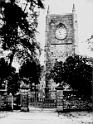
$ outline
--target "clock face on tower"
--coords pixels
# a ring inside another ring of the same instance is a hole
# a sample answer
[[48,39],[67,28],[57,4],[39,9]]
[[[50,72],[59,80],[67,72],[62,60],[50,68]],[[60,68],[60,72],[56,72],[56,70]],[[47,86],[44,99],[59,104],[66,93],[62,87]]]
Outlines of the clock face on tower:
[[64,40],[67,36],[67,30],[64,24],[60,23],[57,27],[55,33],[55,35],[56,39],[60,40]]

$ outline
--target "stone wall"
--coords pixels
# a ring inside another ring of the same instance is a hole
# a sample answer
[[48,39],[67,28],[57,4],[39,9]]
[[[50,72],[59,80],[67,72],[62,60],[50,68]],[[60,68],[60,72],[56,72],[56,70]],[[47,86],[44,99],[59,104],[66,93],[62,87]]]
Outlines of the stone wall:
[[7,106],[6,101],[6,97],[8,97],[4,95],[0,95],[0,110],[5,110]]
[[13,96],[11,95],[4,94],[0,94],[0,110],[5,110],[5,111],[9,110],[13,110]]
[[86,98],[81,96],[79,93],[80,92],[73,92],[75,91],[71,92],[69,91],[67,92],[68,91],[64,92],[63,102],[64,110],[92,110],[92,100],[90,98],[86,97]]

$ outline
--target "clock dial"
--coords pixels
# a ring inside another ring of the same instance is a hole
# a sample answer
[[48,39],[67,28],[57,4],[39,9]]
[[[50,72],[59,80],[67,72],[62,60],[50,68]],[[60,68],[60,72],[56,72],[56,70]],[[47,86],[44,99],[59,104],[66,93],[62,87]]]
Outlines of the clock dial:
[[59,40],[64,40],[66,38],[67,34],[67,30],[65,26],[63,25],[59,26],[61,27],[57,27],[55,34],[56,38]]

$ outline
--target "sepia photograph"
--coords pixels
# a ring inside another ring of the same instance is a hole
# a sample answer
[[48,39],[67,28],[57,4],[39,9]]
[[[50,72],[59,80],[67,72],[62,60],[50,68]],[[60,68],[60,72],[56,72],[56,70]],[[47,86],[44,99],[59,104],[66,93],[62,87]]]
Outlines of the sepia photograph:
[[93,124],[93,13],[93,0],[0,0],[0,124],[51,124]]

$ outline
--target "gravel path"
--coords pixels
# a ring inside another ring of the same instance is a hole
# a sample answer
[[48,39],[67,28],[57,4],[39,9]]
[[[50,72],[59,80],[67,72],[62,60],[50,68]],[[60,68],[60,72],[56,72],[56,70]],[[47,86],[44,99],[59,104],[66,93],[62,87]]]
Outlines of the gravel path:
[[56,112],[48,111],[41,111],[25,112],[16,111],[12,112],[0,112],[0,124],[7,124],[5,123],[9,124],[7,123],[12,124],[53,124],[51,123],[56,124],[93,124],[93,113],[91,112],[68,112],[59,114],[59,117],[58,114]]

